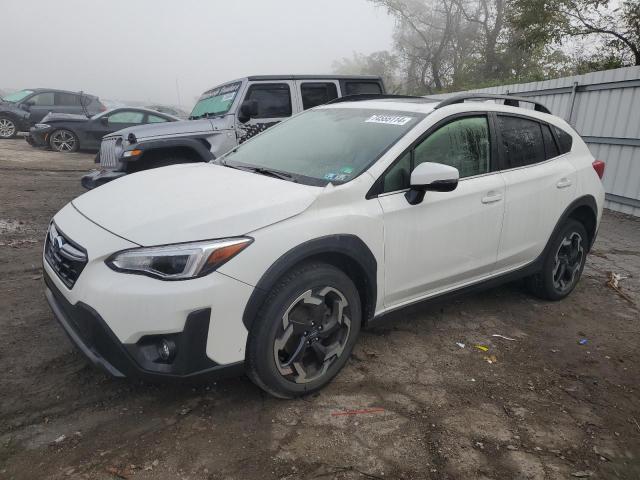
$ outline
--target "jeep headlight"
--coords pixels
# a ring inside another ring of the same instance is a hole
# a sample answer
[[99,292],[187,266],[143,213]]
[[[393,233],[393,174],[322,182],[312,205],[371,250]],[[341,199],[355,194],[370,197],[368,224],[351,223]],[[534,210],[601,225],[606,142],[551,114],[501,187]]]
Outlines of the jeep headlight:
[[254,240],[249,237],[237,237],[225,239],[187,243],[153,247],[143,247],[117,252],[106,260],[106,264],[115,271],[126,273],[141,274],[164,280],[182,280],[202,277],[214,271],[250,245]]

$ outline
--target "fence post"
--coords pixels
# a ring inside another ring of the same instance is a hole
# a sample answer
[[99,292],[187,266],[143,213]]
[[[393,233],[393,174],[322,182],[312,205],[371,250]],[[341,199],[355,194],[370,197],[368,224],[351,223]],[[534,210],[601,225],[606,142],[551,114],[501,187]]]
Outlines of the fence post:
[[577,91],[578,83],[579,82],[575,81],[572,88],[570,102],[569,111],[566,120],[571,126],[575,128],[575,125],[573,121],[573,116],[576,97]]

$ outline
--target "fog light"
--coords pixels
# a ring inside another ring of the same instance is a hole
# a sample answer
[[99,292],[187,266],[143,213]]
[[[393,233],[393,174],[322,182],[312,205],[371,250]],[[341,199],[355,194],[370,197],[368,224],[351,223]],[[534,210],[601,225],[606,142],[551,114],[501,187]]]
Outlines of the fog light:
[[158,354],[160,359],[164,362],[170,362],[175,356],[176,350],[176,346],[174,342],[167,339],[163,339],[158,346]]

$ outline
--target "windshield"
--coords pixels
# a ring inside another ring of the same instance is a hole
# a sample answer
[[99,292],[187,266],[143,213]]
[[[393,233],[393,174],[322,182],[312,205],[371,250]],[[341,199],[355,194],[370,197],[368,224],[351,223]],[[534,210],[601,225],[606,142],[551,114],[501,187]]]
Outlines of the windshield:
[[30,90],[23,90],[7,95],[1,98],[3,99],[3,100],[10,103],[15,103],[19,102],[34,92]]
[[194,119],[202,118],[208,116],[222,115],[228,112],[232,105],[238,91],[241,85],[241,81],[210,89],[202,95],[194,107],[189,118]]
[[255,167],[283,172],[292,175],[298,179],[310,179],[312,184],[341,183],[347,182],[362,173],[424,117],[422,113],[366,109],[342,108],[322,108],[306,112],[267,130],[226,155],[221,162],[230,166]]

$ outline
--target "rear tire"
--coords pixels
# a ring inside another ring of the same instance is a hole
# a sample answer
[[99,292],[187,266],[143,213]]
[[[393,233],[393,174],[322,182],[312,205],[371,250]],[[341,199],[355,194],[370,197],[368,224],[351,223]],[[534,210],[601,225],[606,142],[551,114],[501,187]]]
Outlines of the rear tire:
[[247,374],[255,384],[273,396],[280,398],[293,398],[319,390],[329,383],[346,363],[359,335],[362,318],[360,299],[357,288],[345,273],[332,265],[314,262],[301,265],[288,272],[271,291],[258,313],[248,337],[246,360]]
[[18,132],[17,124],[13,118],[3,115],[0,118],[0,139],[8,139],[15,138]]
[[551,241],[540,272],[527,278],[527,286],[532,293],[540,298],[553,301],[561,300],[570,294],[577,284],[583,271],[588,251],[588,235],[584,226],[576,220],[570,218],[555,235]]
[[55,151],[63,153],[70,153],[78,151],[79,147],[79,140],[75,133],[66,129],[60,129],[52,132],[49,138],[49,146]]

